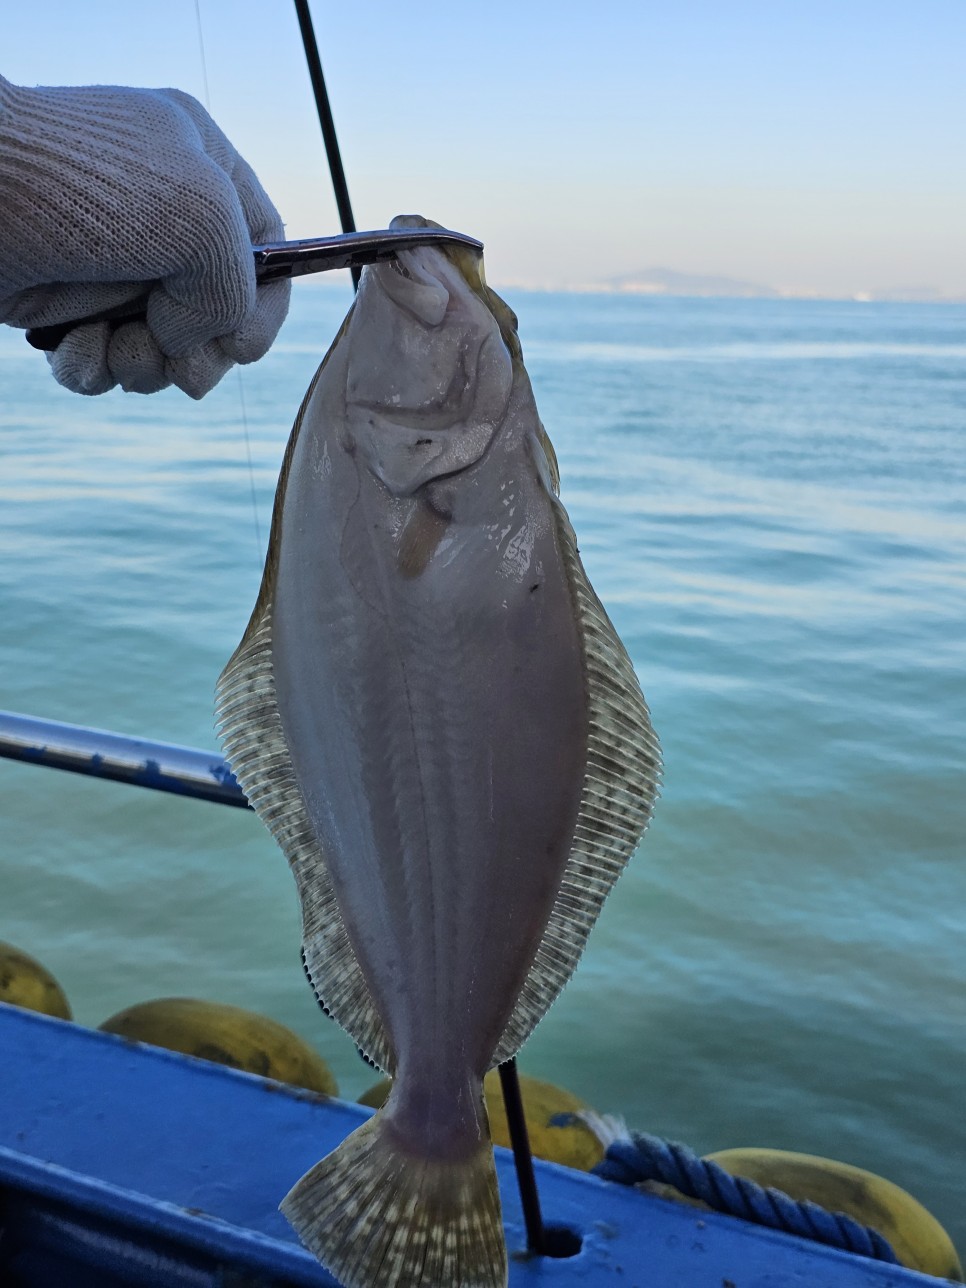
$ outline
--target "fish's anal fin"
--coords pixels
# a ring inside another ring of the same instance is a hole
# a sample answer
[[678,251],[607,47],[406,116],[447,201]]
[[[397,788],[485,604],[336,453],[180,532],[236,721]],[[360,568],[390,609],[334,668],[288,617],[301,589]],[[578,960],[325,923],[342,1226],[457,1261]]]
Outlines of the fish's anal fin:
[[528,976],[491,1062],[496,1066],[515,1055],[570,979],[605,900],[644,834],[658,793],[661,771],[660,747],[632,663],[584,571],[577,549],[575,535],[563,505],[556,501],[554,511],[558,540],[572,595],[583,650],[589,712],[587,763],[572,846],[555,902]]
[[384,1116],[381,1110],[299,1180],[280,1207],[304,1243],[346,1288],[506,1288],[507,1258],[492,1147],[486,1142],[462,1161],[447,1161],[415,1155],[400,1146]]

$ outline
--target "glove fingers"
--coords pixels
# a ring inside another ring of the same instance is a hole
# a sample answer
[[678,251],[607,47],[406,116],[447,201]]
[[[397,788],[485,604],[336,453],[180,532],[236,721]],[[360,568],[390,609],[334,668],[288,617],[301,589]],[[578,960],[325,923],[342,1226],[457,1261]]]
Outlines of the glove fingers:
[[167,370],[165,356],[144,322],[133,322],[121,325],[111,335],[107,350],[107,365],[114,378],[126,392],[147,394],[157,392],[171,384],[173,379]]
[[186,394],[196,400],[201,398],[215,386],[232,366],[232,361],[223,351],[218,341],[212,341],[181,357],[166,361],[166,371],[171,381]]
[[104,393],[113,388],[116,382],[107,364],[107,350],[112,328],[110,323],[100,322],[75,328],[47,358],[55,378],[60,384],[75,393],[93,395]]
[[55,378],[73,392],[92,395],[107,392],[118,384],[127,392],[147,394],[157,392],[173,383],[194,399],[200,399],[219,382],[235,362],[254,361],[268,349],[287,308],[289,283],[275,283],[268,288],[267,316],[254,321],[251,328],[239,334],[239,343],[226,353],[226,341],[210,341],[178,359],[167,359],[144,322],[126,323],[116,328],[106,321],[75,328],[48,358]]
[[288,313],[291,289],[290,281],[279,281],[259,286],[257,290],[255,310],[238,329],[218,341],[222,351],[230,361],[243,364],[255,362],[267,353]]

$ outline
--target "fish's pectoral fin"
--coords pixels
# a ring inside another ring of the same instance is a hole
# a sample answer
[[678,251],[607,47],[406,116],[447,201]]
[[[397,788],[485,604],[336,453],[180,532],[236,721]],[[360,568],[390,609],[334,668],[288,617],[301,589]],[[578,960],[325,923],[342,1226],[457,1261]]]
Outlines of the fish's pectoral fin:
[[443,537],[450,521],[448,517],[423,498],[416,498],[409,516],[400,534],[397,552],[397,564],[400,574],[407,579],[415,578],[424,571]]
[[506,1288],[507,1260],[493,1152],[488,1140],[460,1161],[446,1161],[413,1153],[399,1144],[384,1111],[380,1111],[299,1180],[280,1206],[303,1242],[346,1288]]

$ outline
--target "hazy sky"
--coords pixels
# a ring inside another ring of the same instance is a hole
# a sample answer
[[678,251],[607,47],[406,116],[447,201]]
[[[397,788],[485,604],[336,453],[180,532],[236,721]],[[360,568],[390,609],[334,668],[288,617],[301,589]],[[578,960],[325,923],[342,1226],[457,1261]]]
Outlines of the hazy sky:
[[[496,284],[576,284],[652,266],[739,277],[789,290],[841,294],[923,284],[966,297],[966,0],[704,0],[488,1],[484,3],[315,0],[313,12],[359,227],[383,226],[395,212],[419,212],[485,240],[489,279]],[[295,237],[339,230],[295,20],[289,0],[200,0],[212,113],[260,175]],[[178,86],[205,99],[195,0],[34,0],[5,7],[0,72],[20,83],[113,83]]]

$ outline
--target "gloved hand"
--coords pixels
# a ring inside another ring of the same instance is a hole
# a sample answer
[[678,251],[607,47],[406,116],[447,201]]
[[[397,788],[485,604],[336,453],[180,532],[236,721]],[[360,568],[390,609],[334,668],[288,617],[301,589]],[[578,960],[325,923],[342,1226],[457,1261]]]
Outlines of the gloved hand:
[[256,287],[251,246],[282,238],[282,222],[254,174],[200,104],[184,92],[113,87],[29,88],[14,86],[0,77],[0,322],[25,328],[70,321],[146,296],[147,322],[88,324],[75,328],[48,358],[56,380],[77,393],[100,394],[119,384],[127,391],[150,393],[173,384],[198,399],[217,383],[233,363],[254,362],[268,351],[288,310],[289,282]]

